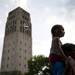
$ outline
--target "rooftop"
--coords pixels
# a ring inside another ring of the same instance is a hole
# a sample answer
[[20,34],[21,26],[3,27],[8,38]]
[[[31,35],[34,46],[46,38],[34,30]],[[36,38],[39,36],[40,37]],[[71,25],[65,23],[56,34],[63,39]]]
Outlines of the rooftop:
[[18,7],[13,10],[9,12],[9,15],[16,11],[21,10],[29,15],[29,13],[27,11],[20,7]]

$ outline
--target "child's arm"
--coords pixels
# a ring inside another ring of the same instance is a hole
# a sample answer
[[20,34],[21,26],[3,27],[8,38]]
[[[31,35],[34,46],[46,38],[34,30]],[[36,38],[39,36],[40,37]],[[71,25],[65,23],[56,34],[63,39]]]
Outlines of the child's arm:
[[59,38],[58,37],[54,40],[56,40],[56,46],[57,48],[60,52],[62,57],[66,59],[67,57],[64,53],[61,47],[61,44]]

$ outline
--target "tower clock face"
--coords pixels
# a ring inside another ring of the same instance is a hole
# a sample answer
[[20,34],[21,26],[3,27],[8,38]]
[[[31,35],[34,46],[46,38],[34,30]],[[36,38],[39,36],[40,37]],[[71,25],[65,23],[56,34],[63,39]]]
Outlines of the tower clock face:
[[29,26],[24,23],[24,29],[27,30],[29,29]]
[[29,29],[29,26],[24,26],[24,29],[27,30]]

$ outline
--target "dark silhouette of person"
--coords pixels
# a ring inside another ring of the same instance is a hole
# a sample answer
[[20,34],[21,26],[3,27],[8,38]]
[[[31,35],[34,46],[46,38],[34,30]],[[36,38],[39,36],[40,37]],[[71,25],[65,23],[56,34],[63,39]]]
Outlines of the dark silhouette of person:
[[65,75],[75,75],[75,44],[69,43],[67,43],[61,46],[61,47],[67,57],[66,63],[65,66]]
[[53,26],[51,30],[52,38],[52,42],[50,51],[49,60],[51,63],[52,68],[51,73],[53,75],[64,75],[64,71],[65,65],[64,67],[64,62],[66,58],[66,57],[61,47],[62,43],[61,44],[60,38],[63,37],[65,32],[64,33],[64,29],[62,25],[57,24]]

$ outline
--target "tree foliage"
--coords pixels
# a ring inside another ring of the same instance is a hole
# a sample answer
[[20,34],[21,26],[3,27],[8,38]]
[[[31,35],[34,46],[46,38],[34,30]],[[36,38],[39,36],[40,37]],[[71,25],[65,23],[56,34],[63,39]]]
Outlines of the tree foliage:
[[[28,61],[28,68],[29,68],[29,72],[26,75],[38,75],[38,73],[42,72],[43,73],[43,75],[48,75],[48,73],[49,73],[50,69],[46,69],[49,68],[49,62],[48,62],[48,58],[42,55],[34,56],[32,57],[33,58]],[[48,67],[46,68],[46,67]],[[44,67],[45,67],[45,68]],[[46,74],[47,73],[47,74]]]

